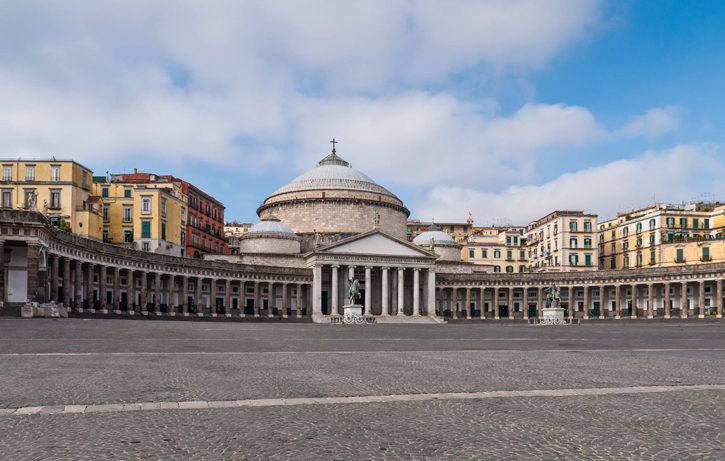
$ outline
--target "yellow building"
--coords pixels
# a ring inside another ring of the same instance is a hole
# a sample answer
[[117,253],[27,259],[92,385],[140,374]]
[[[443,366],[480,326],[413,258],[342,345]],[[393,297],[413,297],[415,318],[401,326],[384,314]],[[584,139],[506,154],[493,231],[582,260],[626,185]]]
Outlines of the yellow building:
[[466,239],[471,235],[474,228],[472,217],[469,215],[467,222],[462,223],[448,222],[450,223],[430,222],[425,222],[415,219],[408,220],[407,225],[407,238],[410,242],[418,235],[423,232],[427,231],[434,225],[438,227],[441,231],[445,232],[453,238],[457,242],[461,244],[465,243]]
[[475,228],[474,233],[467,238],[461,250],[462,260],[477,265],[484,266],[487,272],[505,272],[509,273],[526,271],[528,266],[528,260],[524,243],[524,227],[479,227]]
[[94,177],[94,192],[103,198],[102,216],[103,220],[103,229],[102,234],[104,241],[117,244],[125,244],[140,250],[177,256],[185,256],[187,210],[186,205],[186,197],[183,192],[181,183],[168,176],[159,176],[140,173]]
[[560,272],[593,270],[597,268],[598,250],[595,240],[597,233],[597,216],[579,211],[555,211],[528,225],[524,236],[526,241],[529,270],[535,272],[555,271]]
[[692,203],[684,205],[657,204],[625,213],[620,213],[616,218],[600,223],[598,234],[600,259],[599,264],[600,269],[621,269],[645,267],[661,267],[682,264],[692,264],[724,260],[719,243],[722,238],[725,225],[725,205],[709,203]]
[[0,160],[2,167],[2,174],[0,184],[0,203],[3,208],[34,209],[46,215],[53,224],[84,237],[101,240],[102,230],[100,200],[92,195],[92,171],[74,161],[50,159],[52,160]]

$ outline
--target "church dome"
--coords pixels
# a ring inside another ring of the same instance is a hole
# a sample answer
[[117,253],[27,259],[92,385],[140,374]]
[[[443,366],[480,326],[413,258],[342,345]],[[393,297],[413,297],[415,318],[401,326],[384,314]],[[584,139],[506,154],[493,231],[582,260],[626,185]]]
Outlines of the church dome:
[[398,199],[393,193],[378,184],[365,174],[351,167],[349,163],[340,157],[333,151],[317,163],[316,167],[296,177],[292,181],[273,192],[269,198],[277,195],[297,192],[317,190],[339,190],[360,191],[386,195]]
[[247,232],[247,234],[260,233],[283,234],[290,234],[294,235],[294,233],[290,227],[283,223],[279,219],[272,217],[266,217],[259,222],[253,225]]
[[430,230],[421,233],[413,239],[413,243],[417,245],[422,246],[430,245],[431,241],[436,245],[457,245],[456,241],[447,233],[439,230]]

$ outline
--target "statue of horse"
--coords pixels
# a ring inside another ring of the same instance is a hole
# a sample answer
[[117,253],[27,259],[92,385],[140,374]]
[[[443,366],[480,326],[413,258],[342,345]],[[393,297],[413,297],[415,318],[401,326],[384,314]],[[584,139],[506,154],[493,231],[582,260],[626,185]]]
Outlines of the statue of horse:
[[349,280],[349,284],[350,286],[348,292],[348,301],[349,305],[354,305],[360,296],[360,292],[359,281],[354,278]]

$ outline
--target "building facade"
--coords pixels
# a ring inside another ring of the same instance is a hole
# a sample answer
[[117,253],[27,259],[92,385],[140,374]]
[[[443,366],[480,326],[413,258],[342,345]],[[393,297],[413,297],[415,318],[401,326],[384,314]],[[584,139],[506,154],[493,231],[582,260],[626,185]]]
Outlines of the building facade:
[[620,213],[616,218],[600,223],[598,233],[599,259],[599,268],[603,270],[628,269],[648,266],[653,267],[663,267],[684,264],[695,264],[725,261],[721,243],[725,233],[725,205],[717,203],[693,203],[685,205],[658,204],[625,213]]
[[586,271],[595,270],[598,265],[598,249],[595,239],[597,232],[597,216],[579,211],[555,211],[540,219],[532,222],[527,227],[525,235],[529,265],[529,270],[533,272],[553,272]]
[[0,186],[0,204],[2,208],[36,210],[47,216],[51,223],[84,237],[98,240],[102,239],[101,208],[101,201],[92,194],[92,173],[90,169],[74,161],[50,159],[52,160],[0,160],[2,171]]
[[188,216],[186,232],[186,253],[189,257],[200,258],[208,254],[227,254],[229,250],[227,240],[224,235],[224,215],[225,207],[221,202],[194,185],[186,181],[176,179],[182,184],[182,192],[187,198],[187,204]]
[[120,245],[148,252],[177,256],[186,256],[187,201],[180,183],[166,176],[135,172],[131,174],[116,174],[105,177],[94,177],[94,191],[103,199],[102,212],[103,227],[102,234],[104,242]]
[[499,227],[493,226],[476,228],[473,234],[467,238],[462,248],[461,256],[462,260],[479,266],[483,266],[487,271],[495,273],[505,272],[506,273],[525,272],[529,270],[529,263],[525,243],[524,234],[526,227]]

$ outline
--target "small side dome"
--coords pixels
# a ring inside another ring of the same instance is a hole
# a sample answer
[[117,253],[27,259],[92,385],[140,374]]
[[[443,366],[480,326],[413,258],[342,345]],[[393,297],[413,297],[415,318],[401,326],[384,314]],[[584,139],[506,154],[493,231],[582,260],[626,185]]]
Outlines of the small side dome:
[[458,245],[454,239],[448,234],[442,231],[438,230],[430,230],[421,233],[413,239],[413,243],[420,246],[427,246],[431,244],[431,240],[436,246],[440,245],[443,246],[448,245],[452,245],[456,246]]
[[259,223],[254,224],[246,233],[267,233],[290,234],[295,235],[291,228],[284,223],[275,217],[270,216],[262,219]]

